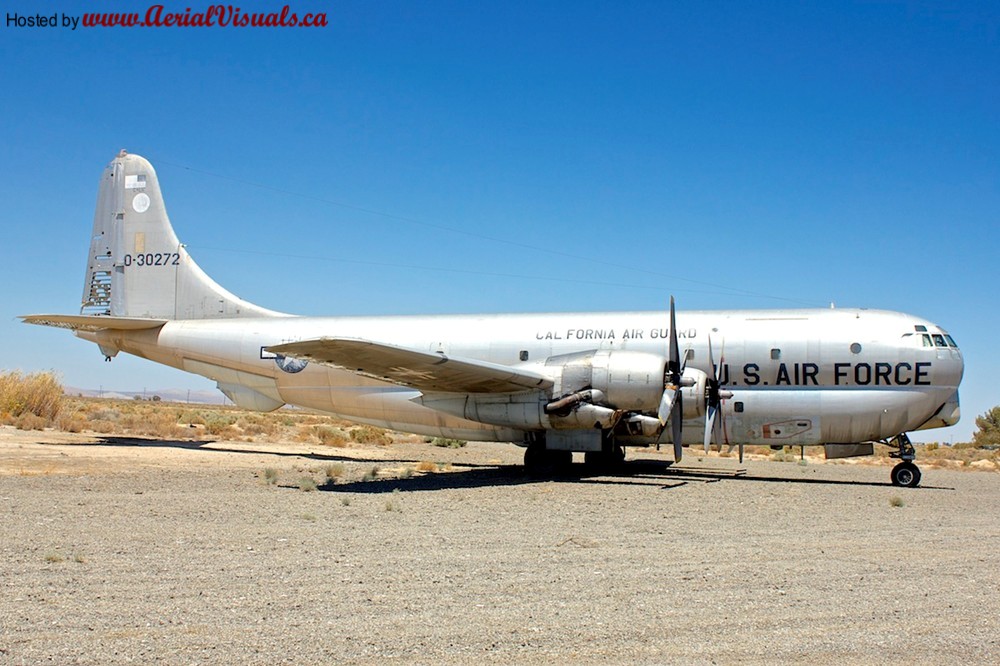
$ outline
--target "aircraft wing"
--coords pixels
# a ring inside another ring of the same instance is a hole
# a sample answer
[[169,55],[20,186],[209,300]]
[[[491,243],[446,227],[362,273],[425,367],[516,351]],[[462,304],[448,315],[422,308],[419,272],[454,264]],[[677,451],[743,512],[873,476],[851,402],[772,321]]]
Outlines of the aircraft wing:
[[26,323],[50,326],[69,329],[95,332],[104,329],[127,330],[137,330],[157,328],[163,326],[168,320],[162,319],[84,315],[66,315],[51,314],[47,315],[23,315],[19,317]]
[[426,392],[484,393],[505,393],[550,388],[553,380],[533,371],[471,359],[449,357],[443,354],[422,351],[360,339],[334,338],[320,338],[311,340],[281,344],[265,348],[270,352],[290,357],[308,360],[345,369],[360,375],[409,387]]

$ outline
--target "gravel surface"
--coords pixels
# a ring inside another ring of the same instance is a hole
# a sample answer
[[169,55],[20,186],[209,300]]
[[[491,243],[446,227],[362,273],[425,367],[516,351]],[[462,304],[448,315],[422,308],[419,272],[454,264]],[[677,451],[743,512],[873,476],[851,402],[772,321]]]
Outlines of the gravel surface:
[[[688,455],[680,469],[668,467],[669,454],[637,453],[622,475],[540,480],[522,474],[517,447],[486,443],[448,450],[421,444],[341,449],[291,444],[160,442],[0,430],[0,664],[208,663],[750,663],[975,663],[1000,662],[1000,474],[925,469],[923,488],[901,489],[889,485],[887,466],[751,461],[740,476],[735,460]],[[444,464],[437,472],[414,472],[420,461]],[[303,476],[319,483],[317,492],[299,489]],[[265,468],[277,470],[276,483],[267,483]]]

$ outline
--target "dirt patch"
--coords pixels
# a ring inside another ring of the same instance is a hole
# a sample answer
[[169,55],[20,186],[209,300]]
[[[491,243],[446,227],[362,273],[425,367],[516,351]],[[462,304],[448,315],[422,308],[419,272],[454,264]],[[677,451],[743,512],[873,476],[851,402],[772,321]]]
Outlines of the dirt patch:
[[469,663],[585,663],[742,662],[879,663],[914,654],[927,663],[985,663],[1000,654],[1000,520],[992,509],[1000,500],[1000,475],[926,469],[921,489],[889,486],[887,467],[750,460],[742,471],[734,459],[689,455],[681,466],[668,466],[669,454],[636,453],[621,474],[540,479],[524,475],[517,446],[472,443],[462,448],[435,447],[427,443],[338,447],[299,443],[211,442],[104,437],[0,430],[0,661],[12,663]]

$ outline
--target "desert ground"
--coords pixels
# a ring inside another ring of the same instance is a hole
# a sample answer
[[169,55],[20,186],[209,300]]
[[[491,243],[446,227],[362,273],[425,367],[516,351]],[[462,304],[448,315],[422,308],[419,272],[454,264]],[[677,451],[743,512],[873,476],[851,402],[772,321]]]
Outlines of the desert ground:
[[236,441],[16,430],[4,425],[0,440],[0,664],[428,663],[1000,663],[1000,473],[926,467],[920,489],[895,488],[888,483],[888,466],[825,462],[704,457],[693,450],[675,467],[668,452],[639,451],[614,475],[535,479],[523,474],[519,447],[475,442],[457,449],[417,440],[390,444]]

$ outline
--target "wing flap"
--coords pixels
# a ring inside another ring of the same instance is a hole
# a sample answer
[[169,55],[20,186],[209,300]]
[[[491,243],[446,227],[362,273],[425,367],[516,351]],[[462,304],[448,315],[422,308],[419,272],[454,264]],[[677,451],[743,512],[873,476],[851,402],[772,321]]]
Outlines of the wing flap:
[[97,331],[105,329],[124,330],[138,330],[158,328],[168,322],[164,319],[158,319],[88,315],[70,315],[47,314],[43,315],[23,315],[18,317],[25,323],[63,328],[72,330]]
[[450,357],[440,353],[426,352],[367,340],[343,338],[320,338],[268,347],[267,351],[285,356],[313,361],[347,370],[363,376],[378,379],[428,392],[485,393],[505,393],[552,387],[552,380],[533,371],[471,359]]

